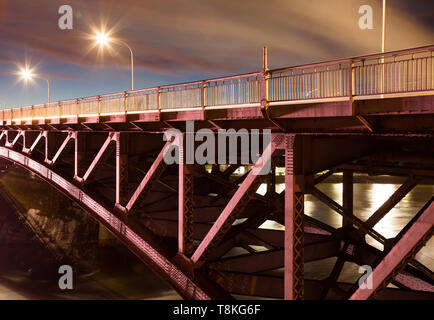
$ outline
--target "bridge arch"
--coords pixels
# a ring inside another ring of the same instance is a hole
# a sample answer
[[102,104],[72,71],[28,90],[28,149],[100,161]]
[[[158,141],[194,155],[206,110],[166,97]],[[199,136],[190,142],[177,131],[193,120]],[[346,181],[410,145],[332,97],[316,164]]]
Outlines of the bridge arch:
[[0,157],[17,164],[29,171],[32,172],[82,207],[89,214],[97,221],[104,225],[109,231],[133,253],[137,256],[151,268],[155,272],[166,281],[185,299],[193,299],[208,300],[214,298],[218,298],[217,292],[213,292],[210,288],[206,291],[195,281],[187,274],[169,260],[165,255],[161,253],[164,250],[158,250],[158,246],[155,241],[142,231],[137,228],[131,223],[120,218],[86,193],[77,186],[72,183],[55,172],[47,166],[42,164],[19,152],[0,146]]

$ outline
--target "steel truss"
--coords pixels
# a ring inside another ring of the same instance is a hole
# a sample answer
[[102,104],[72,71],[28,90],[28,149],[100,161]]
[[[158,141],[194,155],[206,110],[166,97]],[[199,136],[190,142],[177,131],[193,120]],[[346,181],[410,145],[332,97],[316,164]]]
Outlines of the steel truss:
[[[434,279],[432,272],[413,257],[432,235],[434,215],[432,199],[394,239],[387,239],[374,230],[375,225],[408,193],[415,187],[429,170],[417,168],[419,175],[410,175],[400,188],[366,221],[359,219],[353,211],[353,192],[354,174],[361,165],[354,162],[379,151],[390,143],[387,139],[361,137],[311,136],[291,134],[273,134],[272,141],[253,168],[267,161],[271,161],[271,174],[257,175],[253,169],[240,176],[233,175],[240,164],[233,164],[224,169],[214,165],[210,173],[203,166],[192,164],[166,165],[164,156],[173,141],[164,142],[161,133],[109,131],[66,131],[43,128],[28,130],[9,128],[0,132],[0,156],[18,164],[35,173],[77,202],[91,215],[105,226],[133,252],[179,292],[185,299],[230,299],[237,295],[292,299],[365,299],[374,297],[433,297]],[[374,289],[365,292],[354,285],[337,282],[345,261],[373,265]],[[303,213],[305,194],[312,194],[343,217],[342,228],[336,229]],[[304,264],[336,256],[336,263],[330,275],[324,280],[304,279]],[[314,186],[338,171],[343,171],[343,204],[341,205]],[[276,192],[275,167],[285,167],[285,190],[280,193]],[[369,246],[364,239],[367,234],[385,246],[384,252]],[[279,224],[280,228],[268,229],[261,226],[270,221]],[[256,192],[264,182],[268,187],[263,196]],[[397,285],[400,289],[385,288],[390,283]]]

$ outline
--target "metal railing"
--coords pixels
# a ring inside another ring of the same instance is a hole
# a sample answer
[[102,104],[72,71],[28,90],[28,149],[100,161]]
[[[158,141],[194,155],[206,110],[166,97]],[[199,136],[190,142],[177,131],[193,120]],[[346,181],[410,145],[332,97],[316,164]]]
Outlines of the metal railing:
[[205,102],[205,106],[212,106],[233,105],[244,104],[259,103],[261,99],[261,73],[256,73],[247,75],[210,80],[206,81],[205,93],[206,97]]
[[418,48],[398,51],[306,65],[207,80],[102,95],[2,110],[2,121],[8,123],[45,118],[98,116],[113,114],[151,112],[166,112],[180,110],[223,108],[235,105],[244,106],[259,105],[265,98],[269,102],[279,102],[317,99],[352,98],[356,96],[393,94],[434,90],[434,73],[433,56],[434,46]]
[[277,70],[271,72],[269,88],[269,97],[270,101],[284,101],[314,99],[341,97],[348,96],[350,91],[349,85],[349,81],[351,77],[351,60],[346,61],[332,62],[306,66],[295,67]]
[[374,55],[353,59],[353,77],[354,95],[361,95],[384,94],[421,91],[434,90],[433,71],[433,54],[434,46],[411,50],[407,50],[381,55]]

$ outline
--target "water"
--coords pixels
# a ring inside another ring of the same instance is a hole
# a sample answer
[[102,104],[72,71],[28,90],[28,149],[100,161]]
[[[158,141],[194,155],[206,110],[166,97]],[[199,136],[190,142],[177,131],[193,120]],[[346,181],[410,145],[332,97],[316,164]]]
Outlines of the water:
[[[434,185],[421,185],[417,186],[408,194],[384,217],[377,224],[374,229],[386,238],[394,238],[402,229],[416,214],[427,202],[430,198],[434,196]],[[354,183],[354,214],[363,221],[366,221],[393,193],[401,185],[394,183]],[[311,195],[305,195],[305,214],[339,229],[342,225],[342,217],[334,211]],[[320,261],[310,262],[305,265],[305,277],[309,279],[322,279],[326,278],[333,267],[336,258],[330,258]],[[416,259],[434,271],[434,237],[417,254]],[[317,185],[320,190],[342,205],[342,183],[321,183]],[[353,263],[346,262],[338,281],[353,282],[357,280],[360,275],[358,271],[359,266]],[[366,239],[367,243],[383,251],[383,246],[367,234]],[[261,227],[284,230],[284,227],[274,222],[268,222]],[[285,189],[284,184],[277,184],[276,189],[279,193]],[[258,191],[263,194],[266,189],[266,185],[262,185]]]

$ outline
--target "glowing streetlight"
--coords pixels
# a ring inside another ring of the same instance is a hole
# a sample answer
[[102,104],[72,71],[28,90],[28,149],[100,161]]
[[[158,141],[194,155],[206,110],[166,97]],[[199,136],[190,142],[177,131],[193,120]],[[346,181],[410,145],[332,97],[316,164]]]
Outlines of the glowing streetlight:
[[28,69],[24,69],[19,72],[21,73],[19,73],[22,78],[22,79],[26,80],[30,80],[32,77],[32,72]]
[[96,41],[97,41],[99,45],[103,46],[107,44],[108,43],[110,39],[109,39],[108,35],[107,35],[103,32],[98,32],[95,37],[96,37]]
[[39,75],[34,74],[30,69],[26,67],[26,68],[20,70],[18,73],[22,80],[28,81],[33,79],[34,78],[40,79],[46,81],[48,89],[48,103],[50,103],[50,83],[48,79],[43,77]]
[[134,90],[134,55],[132,49],[125,41],[117,39],[110,38],[109,35],[104,32],[97,32],[95,35],[95,41],[102,47],[106,46],[110,42],[123,45],[127,47],[129,49],[131,62],[131,90]]
[[386,15],[386,0],[383,0],[382,18],[382,53],[386,52],[385,51],[385,33]]

